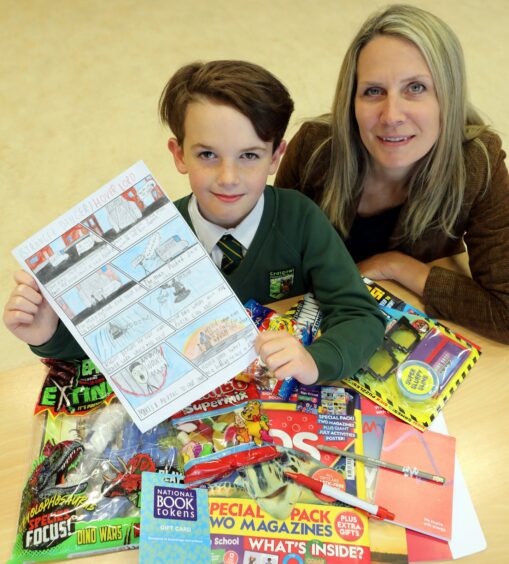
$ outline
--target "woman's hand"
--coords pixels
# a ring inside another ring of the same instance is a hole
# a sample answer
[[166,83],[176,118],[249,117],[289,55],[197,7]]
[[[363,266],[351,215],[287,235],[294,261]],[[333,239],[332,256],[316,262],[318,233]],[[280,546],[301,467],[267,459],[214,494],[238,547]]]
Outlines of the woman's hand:
[[297,338],[285,331],[271,331],[270,330],[261,333],[256,337],[255,348],[262,361],[273,374],[280,380],[290,377],[294,378],[305,385],[310,385],[315,383],[318,378],[318,368],[313,358],[303,345],[299,342]]
[[423,295],[425,285],[430,271],[430,267],[414,258],[397,251],[391,251],[374,255],[358,263],[357,266],[362,276],[375,280],[393,280],[410,290],[419,296]]

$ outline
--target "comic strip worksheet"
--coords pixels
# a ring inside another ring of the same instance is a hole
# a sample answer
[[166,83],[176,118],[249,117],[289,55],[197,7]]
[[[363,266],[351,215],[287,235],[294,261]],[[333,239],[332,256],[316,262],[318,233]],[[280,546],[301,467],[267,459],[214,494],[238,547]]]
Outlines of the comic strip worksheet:
[[35,277],[43,294],[85,351],[105,375],[114,391],[142,432],[147,430],[243,371],[256,357],[254,346],[257,330],[244,308],[190,228],[143,162],[140,161],[14,249],[13,254],[23,267]]

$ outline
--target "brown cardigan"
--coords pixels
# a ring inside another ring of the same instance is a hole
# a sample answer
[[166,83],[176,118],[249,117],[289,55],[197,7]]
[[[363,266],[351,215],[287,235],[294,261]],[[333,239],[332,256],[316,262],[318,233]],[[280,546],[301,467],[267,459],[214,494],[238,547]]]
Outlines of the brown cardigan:
[[[436,266],[432,268],[425,285],[423,299],[426,311],[432,317],[451,320],[490,338],[509,344],[509,175],[504,161],[505,157],[500,138],[492,132],[486,132],[479,137],[487,149],[490,159],[490,182],[485,190],[487,164],[481,147],[474,140],[464,144],[467,179],[464,203],[454,229],[456,240],[429,228],[414,244],[401,240],[402,220],[407,212],[407,205],[403,206],[387,250],[398,250],[423,262],[427,262],[462,252],[467,247],[472,278]],[[307,121],[296,134],[289,144],[276,176],[275,186],[298,189],[319,203],[330,156],[325,151],[307,185],[303,186],[301,182],[306,164],[312,152],[328,134],[328,126]]]

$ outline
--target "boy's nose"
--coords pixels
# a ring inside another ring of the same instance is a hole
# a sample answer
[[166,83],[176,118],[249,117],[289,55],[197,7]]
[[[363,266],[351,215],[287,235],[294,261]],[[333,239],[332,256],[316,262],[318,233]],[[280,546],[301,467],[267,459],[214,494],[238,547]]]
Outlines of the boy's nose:
[[388,94],[383,104],[381,113],[380,120],[384,125],[388,125],[392,126],[397,125],[405,121],[404,102],[396,95]]
[[237,168],[234,163],[223,162],[220,168],[218,178],[218,183],[223,186],[231,185],[235,185],[239,183],[239,178]]

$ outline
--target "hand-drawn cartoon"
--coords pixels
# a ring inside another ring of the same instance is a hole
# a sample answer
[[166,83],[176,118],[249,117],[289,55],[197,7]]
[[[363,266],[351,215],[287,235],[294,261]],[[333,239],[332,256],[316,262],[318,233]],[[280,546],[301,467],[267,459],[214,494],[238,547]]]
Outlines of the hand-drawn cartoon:
[[186,357],[192,360],[196,360],[209,352],[213,349],[219,346],[223,347],[228,346],[229,343],[235,341],[246,325],[241,323],[234,319],[228,318],[223,318],[211,322],[204,326],[198,329],[190,336],[185,344],[183,352]]
[[[160,243],[161,235],[157,232],[148,239],[144,252],[136,257],[132,262],[132,267],[135,268],[139,266],[143,268],[146,276],[163,264],[156,254],[156,250]],[[156,264],[149,264],[154,263]]]
[[107,322],[96,330],[88,334],[85,339],[89,345],[101,360],[105,361],[120,352],[130,347],[137,341],[148,334],[161,322],[145,309],[139,305],[135,304]]
[[167,359],[164,356],[162,349],[158,347],[131,363],[128,368],[113,377],[114,381],[122,391],[135,396],[149,396],[162,389],[166,382],[169,367]]
[[92,307],[104,300],[120,288],[122,284],[111,268],[103,267],[103,268],[75,286],[79,294],[79,295],[86,307]]
[[157,299],[160,304],[164,303],[168,300],[169,296],[169,289],[173,290],[173,299],[174,303],[178,303],[186,299],[190,295],[191,291],[175,278],[168,283],[163,283],[159,288],[160,291]]
[[162,261],[167,262],[171,260],[178,255],[188,248],[189,244],[188,241],[184,240],[178,235],[173,235],[170,239],[158,246],[155,251],[156,253]]
[[129,200],[125,197],[121,196],[109,202],[105,206],[109,221],[114,231],[118,233],[138,221],[142,217],[142,213],[136,202]]

